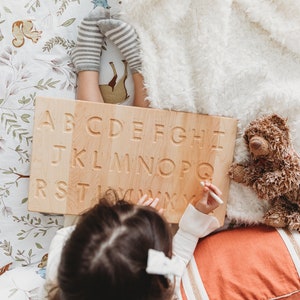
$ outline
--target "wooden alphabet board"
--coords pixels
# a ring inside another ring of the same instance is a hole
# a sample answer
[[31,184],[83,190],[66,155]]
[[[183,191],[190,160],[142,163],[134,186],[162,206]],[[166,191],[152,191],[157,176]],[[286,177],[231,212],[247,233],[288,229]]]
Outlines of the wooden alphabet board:
[[114,188],[120,197],[135,203],[145,192],[151,197],[159,197],[161,206],[165,209],[164,215],[170,223],[177,223],[188,203],[193,202],[201,197],[202,191],[200,181],[209,180],[221,188],[224,204],[213,212],[223,225],[229,186],[228,168],[232,162],[236,136],[237,120],[231,118],[190,113],[98,103],[67,99],[38,97],[36,101],[29,193],[28,210],[41,212],[78,215],[92,207],[108,188]]

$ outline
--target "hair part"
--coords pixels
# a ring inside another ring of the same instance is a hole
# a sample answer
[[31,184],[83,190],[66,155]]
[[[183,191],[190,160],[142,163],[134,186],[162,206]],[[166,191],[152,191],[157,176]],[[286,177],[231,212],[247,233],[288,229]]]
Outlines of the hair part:
[[114,193],[115,201],[108,201],[106,197],[100,199],[99,203],[81,217],[73,232],[64,247],[58,272],[58,281],[62,300],[102,299],[111,300],[132,299],[130,300],[170,299],[173,294],[173,285],[167,278],[161,275],[146,274],[146,268],[149,248],[164,252],[170,258],[172,254],[172,236],[169,225],[153,208],[131,204],[117,198]]

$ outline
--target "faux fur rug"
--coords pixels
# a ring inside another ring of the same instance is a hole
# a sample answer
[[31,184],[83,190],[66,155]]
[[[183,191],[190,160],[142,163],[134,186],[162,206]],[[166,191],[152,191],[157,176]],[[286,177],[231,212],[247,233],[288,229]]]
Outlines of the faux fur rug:
[[[256,117],[274,112],[288,118],[295,150],[300,153],[300,0],[294,0],[164,0],[123,0],[124,18],[135,26],[141,39],[141,45],[144,65],[143,70],[151,107],[239,118],[239,126],[234,159],[240,161],[246,159],[248,154],[241,138],[245,126]],[[259,223],[268,204],[258,199],[250,188],[231,182],[227,213],[228,219],[250,224]]]

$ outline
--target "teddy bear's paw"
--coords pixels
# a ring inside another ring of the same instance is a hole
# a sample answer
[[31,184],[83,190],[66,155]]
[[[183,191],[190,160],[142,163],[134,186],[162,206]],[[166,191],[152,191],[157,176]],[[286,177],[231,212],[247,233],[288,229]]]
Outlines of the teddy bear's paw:
[[253,185],[253,188],[259,198],[269,201],[281,195],[278,193],[277,188],[272,185],[267,185],[265,181],[261,180],[261,178],[257,180],[256,181]]
[[269,226],[280,228],[285,227],[287,224],[287,219],[283,214],[274,212],[276,213],[274,213],[269,215],[267,214],[264,218],[264,224],[268,225]]
[[290,231],[294,230],[298,231],[300,234],[300,223],[290,223],[288,227]]
[[288,228],[291,230],[296,230],[300,232],[300,214],[299,212],[295,212],[291,214],[288,219]]
[[235,178],[234,177],[234,170],[236,166],[236,164],[233,164],[229,167],[228,174],[231,179]]
[[228,174],[230,178],[239,183],[244,183],[245,181],[244,177],[245,175],[245,167],[239,164],[233,164],[230,168]]

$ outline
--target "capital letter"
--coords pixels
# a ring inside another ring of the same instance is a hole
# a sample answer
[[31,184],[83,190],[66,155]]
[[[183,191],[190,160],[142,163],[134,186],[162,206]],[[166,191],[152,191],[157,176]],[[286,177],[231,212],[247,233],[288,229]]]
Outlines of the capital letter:
[[65,113],[65,126],[64,131],[67,132],[72,132],[75,124],[74,121],[74,117],[73,115],[69,113]]
[[154,141],[156,142],[158,141],[158,137],[160,136],[163,137],[164,135],[163,128],[164,130],[164,125],[160,124],[155,124],[155,134]]
[[42,119],[40,122],[39,128],[42,127],[48,127],[52,130],[55,130],[55,128],[53,120],[49,111],[47,110],[46,110]]
[[42,198],[46,198],[46,194],[45,189],[47,185],[46,181],[45,181],[42,179],[36,179],[37,188],[36,189],[35,197],[37,197],[41,196]]
[[[56,156],[54,152],[54,155],[55,157],[52,161],[52,162],[54,165],[58,165],[59,163],[62,159],[62,151],[66,149],[66,147],[61,145],[54,145],[53,148],[55,153],[56,152],[57,154]],[[55,151],[56,149],[57,151]]]
[[87,150],[83,149],[82,150],[78,152],[78,151],[75,147],[73,150],[73,158],[72,163],[73,161],[72,166],[76,168],[77,162],[79,166],[84,167],[84,163],[83,162],[79,156],[87,152],[85,151]]
[[[179,127],[175,127],[174,129],[173,127],[172,134],[172,140],[175,144],[179,144],[183,142],[186,138],[186,135],[182,133],[185,133],[185,130],[183,128]],[[177,131],[177,135],[176,133]]]
[[79,192],[78,195],[78,197],[80,202],[84,201],[86,193],[87,188],[88,190],[89,184],[81,183],[79,183],[77,184]]
[[115,119],[110,119],[110,126],[109,135],[110,137],[114,137],[118,136],[121,132],[123,128],[122,124],[119,120]]
[[55,193],[55,197],[59,200],[64,200],[66,198],[67,192],[67,185],[64,181],[61,181],[57,182],[57,188],[58,192]]
[[143,123],[141,122],[133,122],[133,140],[140,140],[142,139],[143,127]]
[[221,138],[226,134],[223,132],[219,131],[215,131],[213,132],[214,136],[215,138],[216,136],[216,144],[215,142],[212,146],[212,149],[218,150],[222,150],[223,148],[223,146],[221,144]]
[[96,117],[92,117],[87,120],[86,129],[87,127],[87,132],[88,132],[93,135],[101,135],[101,132],[99,128],[97,130],[97,123],[101,123],[102,119],[103,118],[98,117],[94,116]]

